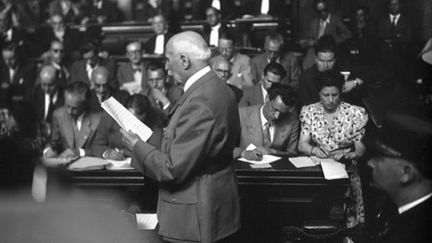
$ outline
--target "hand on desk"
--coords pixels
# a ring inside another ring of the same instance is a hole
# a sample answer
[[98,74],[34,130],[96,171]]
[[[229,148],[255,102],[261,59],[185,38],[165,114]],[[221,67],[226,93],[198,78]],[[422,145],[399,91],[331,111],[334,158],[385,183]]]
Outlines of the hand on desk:
[[311,149],[311,156],[316,156],[320,158],[328,158],[329,156],[329,152],[322,148],[316,146]]
[[241,153],[241,157],[242,157],[249,160],[259,161],[262,160],[263,154],[258,149],[250,150],[245,150]]
[[115,160],[122,161],[120,160],[125,160],[125,159],[124,155],[123,150],[111,149],[109,149],[105,151],[102,156],[104,159]]
[[122,142],[123,144],[128,150],[133,151],[133,149],[136,143],[141,140],[140,137],[136,134],[130,131],[127,131],[121,128],[120,131],[120,132],[122,135]]

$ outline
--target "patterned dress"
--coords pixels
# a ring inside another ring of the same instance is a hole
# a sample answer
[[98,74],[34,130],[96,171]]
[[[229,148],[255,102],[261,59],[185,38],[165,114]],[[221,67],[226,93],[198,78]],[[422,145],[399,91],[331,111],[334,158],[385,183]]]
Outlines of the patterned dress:
[[[365,127],[368,120],[368,116],[364,108],[353,105],[343,102],[341,102],[336,113],[332,118],[331,122],[327,119],[324,108],[320,102],[303,107],[300,115],[301,129],[301,133],[310,136],[313,143],[330,152],[330,156],[336,159],[341,158],[344,153],[353,150],[354,142],[360,142],[365,133]],[[347,199],[344,206],[347,223],[347,227],[352,227],[360,223],[364,223],[364,209],[360,178],[356,160],[351,163],[347,163],[347,170],[351,181],[351,185],[346,192]]]

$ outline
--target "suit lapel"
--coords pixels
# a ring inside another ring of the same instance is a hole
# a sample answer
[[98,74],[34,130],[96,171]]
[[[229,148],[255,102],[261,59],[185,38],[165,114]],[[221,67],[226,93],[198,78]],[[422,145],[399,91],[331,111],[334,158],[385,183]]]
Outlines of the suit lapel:
[[73,123],[72,118],[64,109],[64,123],[62,123],[64,134],[65,132],[65,138],[70,148],[74,148],[74,138]]
[[257,86],[256,84],[255,93],[256,104],[263,104],[264,102],[263,95],[261,87],[261,83],[257,83],[259,84]]
[[273,139],[272,143],[272,147],[278,148],[279,147],[282,145],[282,141],[285,141],[285,139],[288,133],[286,130],[287,130],[287,126],[286,128],[285,124],[287,120],[286,119],[282,119],[281,121],[275,124],[275,130]]
[[[260,111],[261,105],[257,105],[257,106],[250,107],[248,111],[248,116],[247,114],[248,119],[246,120],[246,124],[248,131],[250,134],[251,142],[256,146],[262,146],[263,144],[263,138],[262,123],[260,115]],[[248,147],[249,144],[244,145]]]

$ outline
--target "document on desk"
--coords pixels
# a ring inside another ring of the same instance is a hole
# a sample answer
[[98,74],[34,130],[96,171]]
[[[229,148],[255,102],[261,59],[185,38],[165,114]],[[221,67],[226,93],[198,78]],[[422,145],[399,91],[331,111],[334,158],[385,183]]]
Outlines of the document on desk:
[[101,158],[95,157],[86,156],[80,158],[72,163],[66,168],[69,170],[76,171],[80,171],[99,170],[104,169],[104,167],[110,163],[106,160]]
[[295,157],[289,158],[289,161],[297,168],[309,167],[313,167],[319,164],[320,163],[315,162],[312,158],[304,156],[300,157]]
[[119,170],[132,170],[135,168],[131,167],[131,158],[127,158],[124,160],[119,161],[115,160],[110,160],[108,159],[109,164],[104,167],[108,170],[116,171]]
[[345,168],[345,165],[332,159],[320,159],[323,172],[325,179],[328,180],[341,179],[348,178],[348,174]]
[[[271,168],[270,162],[271,163],[281,159],[281,158],[276,156],[270,155],[263,155],[262,159],[260,161],[250,160],[247,159],[242,157],[238,159],[240,161],[250,163],[252,168]],[[256,149],[256,146],[254,144],[250,144],[246,149],[247,150],[252,150]]]
[[102,108],[124,129],[128,131],[130,130],[138,135],[143,141],[147,141],[152,134],[152,130],[138,119],[114,98],[110,96],[110,98],[101,103]]
[[156,226],[158,222],[157,215],[154,213],[137,213],[136,216],[137,224],[137,228],[141,230],[146,230],[155,229]]

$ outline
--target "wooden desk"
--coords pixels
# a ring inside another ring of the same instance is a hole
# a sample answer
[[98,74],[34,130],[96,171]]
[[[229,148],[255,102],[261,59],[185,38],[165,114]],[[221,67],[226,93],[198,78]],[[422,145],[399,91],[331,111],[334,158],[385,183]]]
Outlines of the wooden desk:
[[[312,208],[324,205],[326,200],[330,203],[342,201],[344,191],[349,184],[348,179],[328,181],[324,179],[320,166],[297,169],[285,157],[281,160],[272,163],[272,168],[266,169],[253,169],[246,163],[236,161],[234,165],[238,180],[242,207],[242,228],[240,235],[242,242],[274,242],[278,240],[281,228],[286,225],[293,225],[298,224],[306,218]],[[126,188],[137,191],[147,186],[149,182],[138,171],[112,171],[100,170],[98,171],[89,171],[71,172],[74,184],[84,189],[93,188],[122,190]],[[156,198],[156,194],[150,197]],[[150,211],[155,210],[153,207]]]

